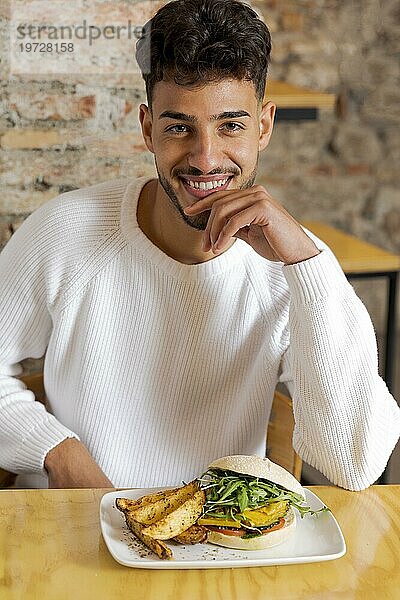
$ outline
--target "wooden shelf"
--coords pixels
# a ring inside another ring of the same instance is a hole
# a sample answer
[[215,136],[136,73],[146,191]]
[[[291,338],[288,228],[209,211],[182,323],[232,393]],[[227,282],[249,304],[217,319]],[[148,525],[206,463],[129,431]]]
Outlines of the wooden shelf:
[[400,271],[400,256],[391,253],[380,248],[334,228],[326,224],[313,221],[304,221],[303,225],[329,246],[337,258],[343,270],[347,274],[364,273],[371,273]]
[[272,80],[267,80],[265,100],[269,100],[275,103],[277,108],[275,121],[291,121],[318,120],[320,111],[333,112],[335,107],[336,99],[335,95],[322,92],[317,92],[310,89],[299,87],[285,82]]
[[272,101],[276,104],[278,108],[290,108],[294,109],[303,108],[310,108],[320,110],[326,110],[333,111],[335,106],[336,98],[334,94],[330,94],[296,86],[285,82],[272,80],[267,80],[265,99]]

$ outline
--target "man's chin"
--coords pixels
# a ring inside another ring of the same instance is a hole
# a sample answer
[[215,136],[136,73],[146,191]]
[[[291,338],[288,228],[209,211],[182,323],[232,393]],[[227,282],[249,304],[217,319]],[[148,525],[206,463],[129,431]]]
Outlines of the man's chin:
[[179,214],[181,218],[187,225],[196,230],[205,231],[210,213],[210,211],[191,217],[186,215],[183,211],[183,206],[187,206],[194,203],[194,198],[189,196],[181,183],[181,187],[179,196],[184,198],[184,202],[182,205],[181,200],[176,192],[169,182],[158,173],[160,183],[170,200],[172,205]]

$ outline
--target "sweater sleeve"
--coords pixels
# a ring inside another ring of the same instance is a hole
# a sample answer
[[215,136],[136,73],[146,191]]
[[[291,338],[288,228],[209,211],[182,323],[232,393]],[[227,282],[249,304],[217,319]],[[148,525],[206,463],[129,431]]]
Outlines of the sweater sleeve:
[[378,373],[377,347],[373,327],[367,311],[347,280],[337,261],[329,249],[325,248],[318,256],[300,263],[282,267],[290,290],[289,329],[289,346],[283,358],[280,380],[287,384],[292,396],[295,422],[293,445],[300,457],[324,474],[334,484],[350,490],[361,490],[372,484],[382,473],[400,435],[400,409]]
[[0,466],[15,473],[44,473],[44,459],[49,450],[68,437],[78,437],[75,433],[66,428],[35,399],[33,392],[27,390],[25,384],[14,377],[22,372],[19,362],[27,357],[38,358],[44,356],[52,330],[52,318],[51,314],[52,302],[57,294],[57,274],[54,270],[51,255],[52,240],[57,234],[51,221],[45,219],[47,208],[41,207],[27,219],[12,237],[0,255],[0,462]]

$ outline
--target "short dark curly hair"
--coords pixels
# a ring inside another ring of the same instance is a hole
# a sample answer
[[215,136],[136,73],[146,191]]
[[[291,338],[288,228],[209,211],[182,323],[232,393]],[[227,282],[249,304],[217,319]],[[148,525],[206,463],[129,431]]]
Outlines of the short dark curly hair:
[[271,50],[271,37],[268,28],[251,7],[237,0],[173,0],[162,7],[151,20],[146,23],[143,29],[143,33],[136,46],[136,58],[146,85],[146,90],[149,107],[152,106],[153,90],[156,83],[162,80],[170,80],[181,86],[197,86],[227,78],[253,81],[258,100],[262,101],[264,95]]

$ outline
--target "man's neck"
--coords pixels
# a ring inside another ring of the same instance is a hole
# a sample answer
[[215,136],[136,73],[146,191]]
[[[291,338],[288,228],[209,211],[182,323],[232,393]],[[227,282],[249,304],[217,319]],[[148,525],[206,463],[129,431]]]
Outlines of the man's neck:
[[171,203],[157,179],[153,179],[143,187],[138,200],[137,219],[139,226],[152,243],[170,257],[184,264],[197,264],[211,260],[216,256],[210,251],[205,253],[202,249],[202,238],[203,232],[195,229],[185,223]]

